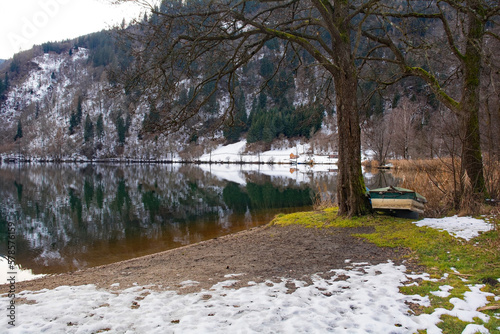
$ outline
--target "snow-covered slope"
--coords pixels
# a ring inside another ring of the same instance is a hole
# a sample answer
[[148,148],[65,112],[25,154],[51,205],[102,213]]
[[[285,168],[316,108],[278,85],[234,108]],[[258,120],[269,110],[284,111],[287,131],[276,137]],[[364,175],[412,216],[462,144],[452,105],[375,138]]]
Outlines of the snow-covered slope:
[[[89,50],[80,47],[70,53],[41,53],[30,60],[32,69],[12,83],[1,106],[0,121],[4,125],[2,132],[3,137],[13,136],[20,120],[22,125],[23,136],[13,152],[19,152],[27,158],[52,159],[69,159],[90,157],[97,158],[117,156],[116,147],[118,147],[116,121],[121,116],[124,120],[124,96],[112,96],[108,94],[110,85],[102,68],[94,68],[89,59]],[[133,118],[129,120],[131,126],[137,125],[143,117],[141,106],[133,107]],[[87,116],[92,124],[93,131],[91,139],[85,143],[85,123]],[[69,129],[71,116],[76,113],[81,109],[80,119],[72,134]],[[102,130],[97,134],[97,123],[102,114]]]
[[[275,139],[270,151],[269,144],[250,148],[245,146],[242,152],[231,152],[235,146],[221,147],[226,141],[222,129],[212,132],[207,130],[214,119],[219,118],[229,104],[229,96],[224,91],[217,94],[217,110],[205,110],[178,132],[169,134],[165,132],[153,134],[143,133],[145,118],[153,112],[149,96],[117,90],[109,76],[110,65],[95,66],[96,50],[82,47],[74,47],[64,51],[44,52],[42,47],[35,47],[18,59],[20,70],[12,71],[12,66],[4,66],[10,78],[8,89],[4,94],[4,100],[0,102],[0,138],[4,139],[0,153],[5,158],[19,155],[30,160],[93,160],[97,159],[199,161],[211,161],[241,162],[242,153],[248,156],[247,162],[286,162],[292,152],[297,153],[297,147],[303,146],[303,142],[291,143],[286,139]],[[261,57],[256,57],[251,71],[240,78],[243,104],[248,117],[261,92],[258,82],[261,78],[259,72],[261,59],[272,57],[272,51],[265,49]],[[308,151],[328,156],[335,151],[335,118],[325,113],[322,128],[308,143]],[[297,109],[314,101],[310,77],[298,70],[291,85],[283,93]],[[326,158],[312,158],[311,154],[302,154],[301,158],[293,162],[335,162]],[[268,97],[266,113],[281,112],[274,98]],[[187,94],[193,87],[191,81],[186,80],[178,87]],[[17,132],[22,128],[22,137],[14,142]],[[244,131],[238,140],[243,140],[246,136]],[[180,97],[173,96],[174,105]],[[228,160],[226,152],[233,154]],[[220,153],[213,152],[216,147]]]

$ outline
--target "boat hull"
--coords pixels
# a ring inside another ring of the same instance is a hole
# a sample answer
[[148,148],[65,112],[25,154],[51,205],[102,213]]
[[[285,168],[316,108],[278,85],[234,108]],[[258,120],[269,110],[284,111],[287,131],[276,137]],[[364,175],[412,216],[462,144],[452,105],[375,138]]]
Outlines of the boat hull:
[[398,187],[385,187],[387,188],[374,189],[369,191],[372,208],[375,210],[388,210],[397,211],[406,210],[423,214],[424,212],[424,205],[427,201],[424,197],[412,190]]
[[377,209],[392,210],[407,210],[415,212],[422,214],[424,213],[424,204],[412,199],[378,199],[372,198],[371,200],[372,208],[376,210]]

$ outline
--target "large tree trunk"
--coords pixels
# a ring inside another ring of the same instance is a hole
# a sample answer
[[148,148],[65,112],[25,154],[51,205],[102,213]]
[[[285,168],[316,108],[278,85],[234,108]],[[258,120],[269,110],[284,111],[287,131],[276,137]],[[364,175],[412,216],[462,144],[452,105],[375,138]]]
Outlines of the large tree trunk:
[[339,140],[338,183],[337,196],[339,208],[339,215],[354,216],[367,214],[370,210],[361,166],[360,131],[356,101],[356,95],[357,81],[350,78],[335,79],[335,83],[337,98],[337,122],[339,129]]
[[[371,208],[366,193],[366,189],[363,177],[361,165],[361,133],[357,103],[357,71],[352,59],[349,38],[334,41],[334,47],[336,51],[336,58],[337,69],[332,73],[334,78],[336,98],[337,118],[339,145],[339,157],[338,166],[339,170],[338,179],[337,197],[339,208],[339,215],[350,216],[356,216],[368,214]],[[349,31],[347,27],[344,31],[344,36],[349,36]]]
[[468,36],[466,47],[466,55],[464,61],[464,80],[460,113],[462,121],[463,140],[462,157],[462,170],[470,179],[473,193],[477,199],[484,197],[487,193],[485,185],[480,137],[479,120],[479,102],[481,66],[481,47],[484,34],[484,24],[477,18],[475,14],[469,13],[469,19]]

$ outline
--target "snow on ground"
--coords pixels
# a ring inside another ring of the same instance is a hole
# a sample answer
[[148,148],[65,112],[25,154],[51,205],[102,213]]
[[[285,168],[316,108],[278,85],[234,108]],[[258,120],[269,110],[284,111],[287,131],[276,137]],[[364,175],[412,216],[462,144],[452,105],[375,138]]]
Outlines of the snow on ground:
[[469,217],[462,217],[455,216],[438,219],[427,218],[420,221],[415,222],[416,225],[421,227],[426,226],[441,230],[445,230],[455,237],[462,238],[466,240],[469,240],[479,235],[479,233],[491,230],[493,227],[493,225],[482,220]]
[[[210,290],[180,295],[172,291],[158,292],[139,286],[120,291],[97,289],[92,285],[73,287],[63,286],[55,289],[36,292],[22,292],[18,295],[29,303],[17,306],[16,327],[10,327],[9,333],[28,333],[39,332],[62,333],[89,333],[103,331],[114,333],[239,333],[257,332],[272,333],[413,333],[420,329],[427,329],[429,333],[438,333],[440,329],[436,325],[441,314],[452,314],[470,322],[476,316],[487,322],[489,317],[475,310],[485,304],[488,293],[480,292],[480,286],[471,286],[471,292],[465,293],[465,300],[451,300],[455,307],[451,312],[440,308],[430,315],[411,316],[408,303],[429,305],[428,297],[403,295],[398,288],[408,280],[404,267],[389,262],[380,265],[354,264],[350,270],[333,270],[334,275],[329,279],[324,279],[316,275],[312,276],[312,285],[299,280],[255,284],[251,282],[249,287],[234,289],[229,288],[236,280],[230,280],[214,285]],[[298,289],[290,293],[288,289],[291,283]],[[190,285],[197,283],[190,281]]]
[[[487,304],[487,297],[493,294],[481,291],[482,285],[469,285],[470,291],[465,293],[463,299],[455,298],[449,300],[455,307],[451,310],[438,308],[431,314],[412,315],[409,304],[429,305],[429,298],[416,295],[405,295],[399,292],[400,286],[415,284],[415,279],[430,279],[428,274],[416,275],[407,273],[404,265],[397,266],[390,261],[382,264],[353,263],[349,269],[332,270],[332,277],[328,279],[313,274],[310,283],[298,280],[258,283],[250,282],[248,287],[234,289],[230,286],[238,279],[240,274],[228,275],[228,280],[214,285],[211,289],[193,293],[180,295],[173,291],[154,292],[150,287],[137,286],[121,291],[117,282],[106,289],[98,289],[92,285],[74,287],[62,286],[52,290],[24,291],[17,294],[26,302],[16,305],[16,327],[8,326],[9,318],[4,316],[0,328],[9,328],[9,333],[93,333],[98,332],[121,333],[304,333],[412,333],[425,329],[430,334],[442,332],[436,325],[441,315],[448,314],[472,323],[476,317],[487,323],[489,316],[475,310]],[[471,237],[484,228],[482,221],[452,217],[439,220],[422,220],[416,224],[441,228],[445,226],[455,233],[464,232],[457,237]],[[485,326],[470,323],[462,333],[489,333]],[[442,285],[439,290],[430,293],[444,297],[454,288]],[[6,311],[10,299],[5,295],[0,298],[0,308]],[[197,285],[197,281],[185,281],[184,286]]]
[[[220,162],[225,163],[229,162],[236,163],[254,163],[258,162],[263,163],[279,163],[286,164],[295,163],[334,164],[337,162],[337,158],[330,158],[330,156],[325,154],[313,154],[309,153],[310,149],[310,144],[297,144],[294,148],[275,149],[257,154],[258,153],[252,154],[244,153],[246,146],[246,140],[244,140],[239,142],[225,146],[221,146],[209,153],[202,155],[199,160],[203,162]],[[292,154],[298,157],[291,159],[291,154]]]
[[9,262],[5,257],[0,257],[0,282],[6,282],[10,275],[7,273],[12,272],[16,272],[16,281],[26,281],[31,280],[45,276],[45,275],[34,275],[31,269],[24,269],[18,266],[19,265],[14,265],[14,269],[10,268]]

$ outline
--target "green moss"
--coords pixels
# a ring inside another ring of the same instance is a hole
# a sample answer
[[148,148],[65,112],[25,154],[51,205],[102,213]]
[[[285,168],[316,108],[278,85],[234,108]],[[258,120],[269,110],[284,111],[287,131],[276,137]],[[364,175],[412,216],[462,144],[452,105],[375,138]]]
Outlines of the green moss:
[[[382,247],[401,248],[406,250],[406,257],[417,263],[426,267],[424,270],[437,280],[430,281],[422,281],[415,285],[408,285],[400,288],[401,292],[410,295],[417,294],[423,296],[428,296],[431,303],[431,307],[422,307],[416,313],[432,313],[436,308],[453,309],[453,304],[449,301],[453,298],[464,299],[464,293],[470,290],[469,284],[485,284],[484,291],[492,293],[496,296],[500,296],[500,285],[497,280],[500,276],[500,255],[497,250],[500,237],[500,231],[492,231],[484,233],[469,242],[452,237],[449,233],[430,228],[416,226],[411,220],[379,215],[366,216],[350,218],[339,217],[337,208],[325,209],[327,210],[297,213],[286,215],[282,214],[277,216],[271,223],[278,226],[299,225],[312,228],[349,228],[372,227],[373,233],[352,234]],[[457,318],[449,316],[443,316],[439,327],[446,333],[462,332],[468,323],[461,321]],[[476,318],[475,323],[484,325],[492,333],[499,333],[500,320],[494,316],[499,310],[484,311],[491,316],[488,323],[484,323]],[[431,291],[439,291],[442,285],[449,285],[453,287],[446,298],[433,295]],[[494,298],[490,298],[490,303],[496,306]]]
[[312,227],[319,228],[328,228],[332,227],[353,228],[363,226],[366,221],[366,217],[360,218],[347,218],[337,216],[338,208],[331,208],[320,211],[303,212],[284,215],[285,214],[280,214],[275,217],[271,223],[273,225],[285,226],[292,225],[299,225],[310,228]]
[[456,113],[461,104],[455,100],[444,91],[438,81],[436,77],[427,71],[420,67],[411,67],[407,66],[405,70],[407,72],[417,76],[423,79],[430,84],[432,89],[436,95],[440,96],[441,100],[446,102],[449,106],[453,108]]
[[458,318],[447,315],[443,315],[441,318],[442,322],[437,325],[441,329],[443,333],[462,333],[465,328],[468,324],[469,323],[459,320]]
[[318,228],[324,227],[328,223],[327,214],[318,214],[314,212],[299,212],[285,215],[281,214],[277,215],[271,222],[272,225],[286,226],[293,225],[299,225],[311,228],[313,227]]
[[[492,334],[497,333],[495,334],[499,334],[500,332],[500,319],[496,318],[498,317],[498,310],[496,311],[485,311],[484,313],[488,314],[490,317],[490,321],[484,325],[489,331]],[[496,313],[496,317],[495,315]]]

